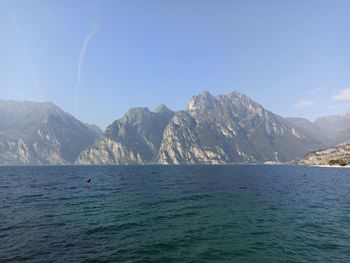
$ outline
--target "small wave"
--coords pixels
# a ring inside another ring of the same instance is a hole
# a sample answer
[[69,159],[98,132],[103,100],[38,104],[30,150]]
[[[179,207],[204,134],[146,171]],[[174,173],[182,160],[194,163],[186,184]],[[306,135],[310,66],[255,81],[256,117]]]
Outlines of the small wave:
[[92,229],[88,230],[85,232],[87,235],[91,235],[99,233],[110,233],[122,231],[132,228],[137,227],[143,226],[141,224],[135,223],[123,223],[118,225],[99,226]]

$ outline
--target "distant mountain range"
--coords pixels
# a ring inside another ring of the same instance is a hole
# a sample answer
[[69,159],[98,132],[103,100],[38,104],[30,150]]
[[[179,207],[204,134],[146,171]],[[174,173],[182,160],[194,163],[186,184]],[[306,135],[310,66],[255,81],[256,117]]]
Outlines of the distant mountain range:
[[101,139],[78,156],[75,164],[145,164],[149,163],[170,164],[198,164],[254,163],[268,161],[288,161],[301,156],[309,151],[326,146],[323,142],[302,131],[293,123],[281,117],[266,110],[260,105],[241,93],[233,92],[226,95],[212,96],[208,91],[192,98],[185,110],[173,112],[163,105],[153,112],[145,108],[133,108],[122,118],[112,123],[106,130]]
[[132,108],[121,118],[110,124],[103,133],[97,126],[81,122],[51,103],[21,102],[0,100],[0,165],[57,165],[72,164],[87,165],[106,164],[110,165],[119,164],[217,164],[240,163],[262,163],[268,161],[285,162],[300,158],[311,151],[343,143],[350,142],[350,114],[322,117],[313,122],[300,118],[284,118],[269,111],[242,93],[234,92],[224,95],[214,96],[207,92],[203,92],[190,100],[186,109],[174,113],[163,104],[153,111],[146,108]]
[[0,100],[0,165],[60,165],[73,163],[81,151],[93,144],[102,133],[96,126],[86,125],[72,116],[51,103],[23,102]]
[[289,121],[298,127],[302,131],[308,134],[319,141],[323,141],[327,146],[331,146],[339,144],[350,143],[350,113],[347,113],[339,115],[334,115],[326,116],[318,118],[315,122],[311,122],[305,119],[301,118],[285,118]]

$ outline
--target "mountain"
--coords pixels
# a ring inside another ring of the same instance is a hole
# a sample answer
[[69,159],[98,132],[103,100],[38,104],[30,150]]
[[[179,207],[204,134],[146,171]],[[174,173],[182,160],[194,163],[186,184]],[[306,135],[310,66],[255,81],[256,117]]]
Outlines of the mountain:
[[328,132],[326,132],[322,129],[316,124],[315,123],[303,118],[290,117],[286,117],[285,120],[289,122],[290,124],[295,126],[298,129],[309,136],[315,139],[324,143],[325,145],[330,146],[334,144],[334,140],[330,137],[329,136]]
[[147,108],[135,108],[131,109],[120,119],[115,121],[107,127],[101,139],[88,149],[82,152],[76,160],[76,164],[138,164],[153,163],[157,162],[158,152],[162,140],[164,129],[172,117],[175,114],[164,105],[160,105],[153,113]]
[[332,137],[336,137],[336,135],[340,132],[350,128],[350,113],[343,113],[345,114],[325,116],[318,118],[314,122],[317,127],[329,136]]
[[333,161],[333,164],[341,164],[342,161],[345,164],[350,163],[350,144],[345,144],[347,145],[342,145],[335,147],[331,147],[326,149],[314,151],[304,156],[304,157],[297,161],[298,164],[307,165],[328,165],[332,163]]
[[349,144],[350,142],[350,128],[348,128],[343,130],[342,130],[338,132],[334,140],[334,145],[345,144]]
[[280,161],[291,160],[302,155],[311,150],[324,146],[324,144],[304,133],[285,119],[266,110],[260,105],[241,93],[233,92],[226,95],[212,96],[208,91],[192,98],[185,110],[174,112],[162,105],[153,112],[145,108],[138,108],[132,109],[124,116],[110,125],[106,130],[100,140],[79,155],[76,164],[142,164],[149,163],[172,164],[185,164],[206,163],[210,164],[227,163],[252,163],[278,159]]
[[167,164],[204,163],[218,164],[223,163],[253,163],[271,160],[288,161],[312,149],[319,148],[323,144],[315,140],[290,125],[283,118],[268,111],[245,95],[237,92],[233,92],[226,95],[212,96],[208,91],[196,96],[194,96],[189,103],[186,110],[177,113],[165,129],[163,139],[159,153],[159,162]]
[[318,140],[324,142],[328,146],[332,146],[340,144],[349,143],[350,141],[350,113],[346,113],[338,115],[333,115],[320,117],[313,122],[307,120],[302,118],[286,118],[289,122],[293,124],[306,134]]
[[316,118],[315,124],[324,134],[330,138],[333,145],[348,142],[350,139],[350,113],[343,113],[345,114],[325,116],[317,119]]
[[309,153],[299,160],[296,161],[296,163],[306,165],[328,165],[330,161],[343,161],[347,163],[350,162],[350,113],[345,113],[338,115],[333,115],[321,117],[315,120],[312,124],[315,129],[325,137],[326,144],[328,148],[315,151]]
[[49,102],[40,103],[27,101],[23,102],[8,100],[0,100],[0,164],[5,165],[40,165],[63,164],[68,164],[73,162],[82,150],[94,143],[97,137],[96,132],[92,132],[90,128],[69,114],[61,110],[60,108]]
[[98,138],[102,136],[103,132],[103,130],[98,126],[93,124],[85,123],[84,123],[87,128]]

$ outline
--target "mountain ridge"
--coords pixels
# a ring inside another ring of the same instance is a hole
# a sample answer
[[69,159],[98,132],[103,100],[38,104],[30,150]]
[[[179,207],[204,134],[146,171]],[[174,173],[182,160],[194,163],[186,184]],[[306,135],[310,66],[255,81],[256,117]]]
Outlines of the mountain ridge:
[[87,126],[75,118],[70,114],[65,112],[53,103],[49,102],[30,102],[28,101],[20,102],[12,100],[0,100],[0,119],[2,120],[0,124],[0,164],[5,165],[61,165],[73,163],[76,158],[82,150],[91,145],[97,137]]
[[163,103],[152,111],[146,107],[136,107],[129,110],[120,118],[114,121],[103,131],[98,126],[80,121],[51,102],[40,102],[5,100],[0,99],[0,165],[63,165],[68,164],[87,165],[106,164],[110,165],[121,164],[219,164],[242,163],[260,163],[274,161],[288,162],[300,158],[310,152],[350,141],[350,113],[321,117],[313,122],[303,118],[282,117],[268,110],[245,94],[235,91],[224,94],[213,95],[206,91],[192,97],[183,110],[172,111]]
[[[288,124],[283,118],[267,110],[244,94],[234,91],[227,94],[214,96],[206,91],[191,98],[187,105],[186,109],[175,112],[169,110],[165,105],[161,106],[165,111],[150,111],[146,108],[135,108],[128,111],[125,115],[108,126],[102,139],[94,145],[81,153],[77,159],[76,164],[143,164],[147,163],[170,164],[188,164],[205,163],[216,164],[250,162],[262,162],[275,159],[276,152],[280,154],[280,160],[289,160],[312,149],[324,146],[321,142],[314,140]],[[145,114],[163,114],[170,111],[171,112],[163,121],[161,126],[154,130],[148,130],[148,134],[142,132],[147,128],[142,126],[141,119],[146,118]],[[120,131],[126,130],[128,126],[134,127],[133,131],[137,142],[133,149]],[[146,159],[141,141],[147,141],[154,137],[160,138],[156,144],[152,143],[148,149],[152,158]],[[284,147],[290,143],[294,143],[293,147]]]

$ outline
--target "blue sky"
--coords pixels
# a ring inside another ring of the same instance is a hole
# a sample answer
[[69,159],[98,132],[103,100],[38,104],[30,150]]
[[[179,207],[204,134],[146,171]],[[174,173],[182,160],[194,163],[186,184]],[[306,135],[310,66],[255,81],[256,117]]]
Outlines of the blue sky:
[[51,101],[83,121],[98,124],[103,128],[112,121],[122,116],[130,107],[143,106],[153,109],[163,102],[173,110],[184,109],[192,96],[206,90],[213,94],[220,94],[235,90],[245,93],[268,109],[283,116],[301,116],[312,120],[319,116],[350,111],[350,0],[282,0],[180,1],[135,1],[131,0],[119,1],[32,1],[0,0],[0,98],[22,100]]

